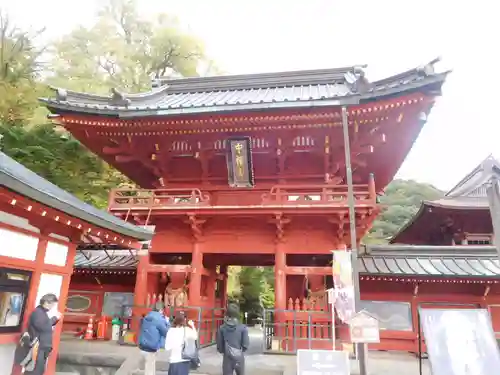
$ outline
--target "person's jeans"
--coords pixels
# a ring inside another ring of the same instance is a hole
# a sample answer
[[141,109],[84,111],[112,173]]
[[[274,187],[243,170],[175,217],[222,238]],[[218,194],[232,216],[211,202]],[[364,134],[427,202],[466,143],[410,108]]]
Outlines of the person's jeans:
[[185,361],[181,362],[173,363],[169,364],[168,375],[188,375],[190,370],[190,362],[188,361]]
[[46,369],[47,363],[51,350],[49,349],[45,349],[39,348],[38,351],[35,364],[33,371],[28,371],[24,373],[27,375],[43,375]]
[[149,352],[141,351],[143,356],[145,360],[144,375],[155,375],[156,373],[156,354],[154,351],[153,353]]
[[222,365],[222,371],[223,375],[233,375],[234,373],[237,375],[245,375],[245,358],[243,357],[241,361],[237,362],[229,358],[225,355],[224,354]]

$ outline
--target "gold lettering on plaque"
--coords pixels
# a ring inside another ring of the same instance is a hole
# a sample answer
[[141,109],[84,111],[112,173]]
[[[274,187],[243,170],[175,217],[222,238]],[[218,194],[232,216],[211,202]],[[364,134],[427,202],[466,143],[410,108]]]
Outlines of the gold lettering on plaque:
[[238,177],[243,178],[244,176],[244,162],[242,153],[243,147],[242,143],[238,143],[234,146],[236,153],[235,158],[235,162],[236,164]]

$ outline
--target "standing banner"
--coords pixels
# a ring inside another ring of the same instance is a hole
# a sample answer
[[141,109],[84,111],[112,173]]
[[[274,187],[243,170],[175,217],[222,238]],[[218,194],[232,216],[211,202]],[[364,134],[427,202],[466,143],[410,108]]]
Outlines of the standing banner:
[[419,313],[433,375],[496,375],[500,373],[500,354],[493,330],[489,313],[486,309],[430,309],[420,308]]
[[346,324],[352,318],[355,313],[355,293],[354,289],[351,256],[351,251],[341,250],[333,251],[332,273],[334,285],[335,299],[334,305],[339,319]]

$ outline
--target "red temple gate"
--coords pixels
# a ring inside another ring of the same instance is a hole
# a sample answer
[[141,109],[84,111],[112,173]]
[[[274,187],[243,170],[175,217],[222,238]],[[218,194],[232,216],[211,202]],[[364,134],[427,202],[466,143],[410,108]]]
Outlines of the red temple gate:
[[[349,225],[341,114],[342,106],[347,108],[352,157],[357,235],[358,242],[369,229],[378,212],[377,193],[391,181],[424,124],[446,76],[434,73],[433,63],[371,84],[359,67],[256,75],[167,80],[162,87],[149,93],[128,95],[115,91],[110,98],[58,90],[55,98],[43,100],[59,122],[80,141],[143,188],[115,189],[110,193],[109,210],[117,216],[139,225],[154,225],[157,230],[148,250],[139,251],[134,306],[147,306],[155,294],[173,308],[189,306],[204,311],[200,320],[208,319],[211,309],[224,307],[226,303],[227,266],[275,266],[275,304],[274,319],[282,347],[292,350],[303,346],[303,340],[328,341],[332,338],[331,314],[324,302],[325,291],[331,284],[331,250],[349,248]],[[303,332],[290,341],[289,333]]]

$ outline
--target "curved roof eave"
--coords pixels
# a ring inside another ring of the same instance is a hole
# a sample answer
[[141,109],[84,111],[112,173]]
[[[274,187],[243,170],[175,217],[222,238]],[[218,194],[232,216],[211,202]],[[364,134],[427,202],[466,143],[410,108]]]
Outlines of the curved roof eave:
[[1,152],[0,153],[0,184],[10,190],[21,195],[47,206],[97,226],[140,241],[148,241],[152,239],[153,234],[150,230],[138,227],[122,220],[107,212],[98,209],[80,200],[71,194],[48,181]]

